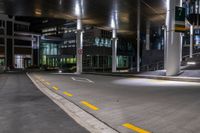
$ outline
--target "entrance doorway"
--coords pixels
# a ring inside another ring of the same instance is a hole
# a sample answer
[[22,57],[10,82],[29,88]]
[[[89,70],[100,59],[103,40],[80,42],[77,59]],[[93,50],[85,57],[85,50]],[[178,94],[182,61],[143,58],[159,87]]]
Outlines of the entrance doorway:
[[27,68],[31,66],[31,55],[15,55],[15,68],[22,69]]
[[0,66],[4,66],[5,64],[5,58],[0,57]]

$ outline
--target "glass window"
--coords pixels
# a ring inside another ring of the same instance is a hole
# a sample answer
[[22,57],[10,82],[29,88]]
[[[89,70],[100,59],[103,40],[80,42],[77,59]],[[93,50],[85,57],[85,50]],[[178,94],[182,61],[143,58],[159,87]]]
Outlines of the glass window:
[[105,39],[101,38],[100,45],[101,47],[104,46],[104,40]]
[[129,64],[128,60],[129,62],[128,57],[129,56],[119,56],[117,57],[118,59],[117,65],[118,64],[117,66],[120,68],[128,67],[128,62]]
[[98,46],[99,46],[99,42],[100,40],[97,36],[95,39],[95,45]]
[[0,66],[3,66],[5,62],[5,59],[4,58],[0,58]]

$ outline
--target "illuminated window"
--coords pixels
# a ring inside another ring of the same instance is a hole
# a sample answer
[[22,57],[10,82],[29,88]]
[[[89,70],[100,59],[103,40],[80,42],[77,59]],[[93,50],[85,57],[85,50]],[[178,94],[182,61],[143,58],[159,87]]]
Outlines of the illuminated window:
[[95,45],[98,46],[99,46],[99,42],[100,40],[97,36],[95,39]]
[[102,38],[101,37],[100,46],[104,46],[104,39]]

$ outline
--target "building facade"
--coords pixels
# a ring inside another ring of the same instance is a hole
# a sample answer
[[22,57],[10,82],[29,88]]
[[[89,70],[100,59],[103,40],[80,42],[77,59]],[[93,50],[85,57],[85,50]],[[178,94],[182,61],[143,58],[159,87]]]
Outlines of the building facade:
[[[61,25],[57,26],[55,25],[47,27],[42,29],[42,37],[40,45],[40,64],[48,66],[50,68],[58,67],[59,68],[71,67],[76,66],[76,23],[71,22]],[[83,51],[83,67],[84,71],[111,71],[112,65],[112,33],[108,31],[92,26],[84,26]],[[117,64],[119,70],[125,70],[131,68],[133,65],[135,57],[135,52],[134,47],[132,41],[123,38],[119,36],[118,39],[118,49],[117,51],[118,55],[117,60]]]
[[25,22],[19,21],[16,20],[15,17],[11,16],[4,15],[0,15],[0,65],[5,67],[9,69],[12,68],[26,68],[30,67],[34,65],[38,65],[38,56],[39,40],[40,36],[35,34],[30,33],[29,28],[30,24]]

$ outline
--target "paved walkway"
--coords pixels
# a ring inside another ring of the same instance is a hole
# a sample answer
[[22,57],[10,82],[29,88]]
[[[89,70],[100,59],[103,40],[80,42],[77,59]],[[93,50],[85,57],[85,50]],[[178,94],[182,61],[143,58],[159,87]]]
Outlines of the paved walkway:
[[88,133],[85,129],[79,125],[47,97],[37,89],[26,75],[21,73],[14,73],[12,74],[0,74],[0,113],[0,133]]

